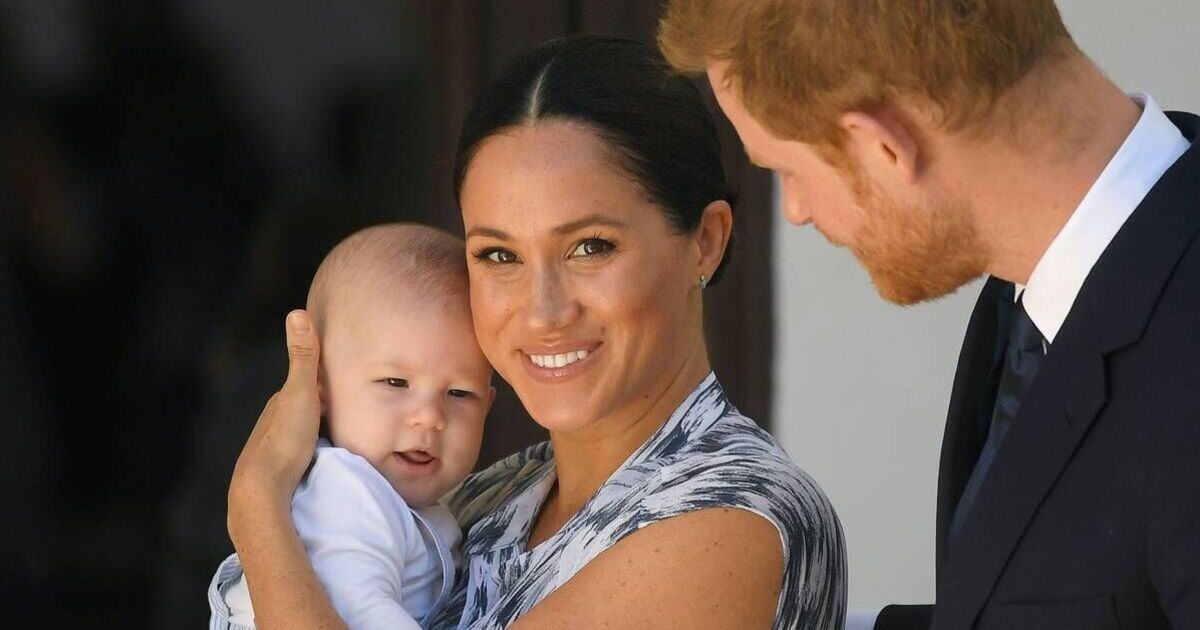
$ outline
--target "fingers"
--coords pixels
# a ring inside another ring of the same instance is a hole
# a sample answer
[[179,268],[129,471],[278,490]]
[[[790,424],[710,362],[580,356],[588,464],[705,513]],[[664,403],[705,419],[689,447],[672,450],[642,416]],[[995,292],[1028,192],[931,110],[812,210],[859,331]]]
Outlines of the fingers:
[[298,393],[310,394],[316,399],[318,376],[319,342],[310,315],[303,310],[294,310],[287,317],[286,333],[289,358],[289,370],[284,389]]

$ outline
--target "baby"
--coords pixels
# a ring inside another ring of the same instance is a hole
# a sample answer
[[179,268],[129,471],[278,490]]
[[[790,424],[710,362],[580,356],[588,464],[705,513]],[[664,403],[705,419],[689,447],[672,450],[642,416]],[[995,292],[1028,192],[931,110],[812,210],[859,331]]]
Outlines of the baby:
[[[471,471],[479,454],[484,420],[494,397],[491,368],[475,341],[469,305],[464,245],[460,240],[430,227],[404,224],[387,224],[364,229],[339,243],[320,265],[311,286],[307,304],[321,339],[320,386],[323,414],[322,435],[313,463],[292,499],[292,518],[316,573],[340,616],[350,628],[415,629],[449,595],[459,561],[457,550],[462,535],[449,511],[437,501]],[[253,611],[236,553],[221,564],[210,588],[211,629],[253,628]]]

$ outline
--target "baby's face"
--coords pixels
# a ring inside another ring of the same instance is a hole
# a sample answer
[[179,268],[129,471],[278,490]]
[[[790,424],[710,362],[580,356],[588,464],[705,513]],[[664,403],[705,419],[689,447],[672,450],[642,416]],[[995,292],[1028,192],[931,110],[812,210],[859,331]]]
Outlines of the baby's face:
[[478,458],[485,418],[495,394],[490,384],[492,369],[476,343],[466,294],[422,301],[414,296],[405,304],[373,297],[335,306],[325,329],[322,350],[322,394],[330,435],[334,444],[364,457],[385,476],[398,493],[414,508],[432,504],[469,474]]

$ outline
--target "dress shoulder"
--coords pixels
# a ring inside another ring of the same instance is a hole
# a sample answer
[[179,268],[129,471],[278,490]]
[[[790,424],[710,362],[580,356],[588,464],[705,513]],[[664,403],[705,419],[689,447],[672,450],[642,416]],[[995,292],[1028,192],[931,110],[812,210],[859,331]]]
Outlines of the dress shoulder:
[[515,453],[468,477],[442,500],[453,514],[465,532],[480,518],[502,507],[514,496],[525,490],[544,475],[553,464],[552,445],[547,441],[533,445]]
[[665,459],[656,473],[648,475],[637,514],[639,528],[685,513],[714,508],[745,509],[769,521],[778,531],[784,551],[785,574],[777,614],[778,627],[824,629],[842,627],[846,601],[846,561],[844,535],[834,507],[816,482],[794,463],[774,438],[743,416],[732,413],[685,448]]

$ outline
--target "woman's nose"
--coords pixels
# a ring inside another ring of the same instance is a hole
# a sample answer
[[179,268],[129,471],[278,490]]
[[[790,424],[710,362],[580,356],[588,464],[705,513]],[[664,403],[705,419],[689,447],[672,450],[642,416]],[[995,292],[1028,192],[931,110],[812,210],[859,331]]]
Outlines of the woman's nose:
[[546,267],[534,271],[527,303],[527,317],[530,328],[536,333],[548,333],[562,328],[572,323],[579,315],[579,304],[570,293],[561,275],[561,271],[554,267]]

